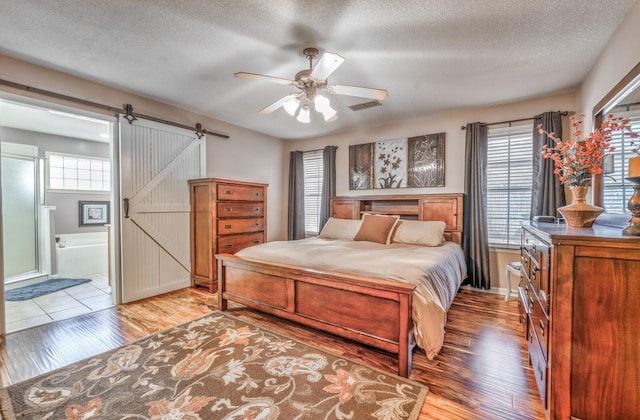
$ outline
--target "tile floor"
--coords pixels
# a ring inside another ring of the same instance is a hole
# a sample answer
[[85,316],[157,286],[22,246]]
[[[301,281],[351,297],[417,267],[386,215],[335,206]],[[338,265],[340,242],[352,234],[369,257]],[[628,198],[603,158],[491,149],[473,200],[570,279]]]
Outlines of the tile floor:
[[13,332],[31,327],[88,313],[113,306],[111,294],[111,287],[108,285],[106,275],[94,275],[91,282],[65,289],[29,300],[21,301],[5,301],[6,327],[6,333]]

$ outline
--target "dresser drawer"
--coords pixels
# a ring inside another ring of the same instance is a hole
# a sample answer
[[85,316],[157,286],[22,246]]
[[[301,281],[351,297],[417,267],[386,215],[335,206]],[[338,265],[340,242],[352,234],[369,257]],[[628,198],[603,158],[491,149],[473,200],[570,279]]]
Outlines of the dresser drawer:
[[264,235],[261,231],[260,233],[247,234],[224,236],[218,238],[218,248],[217,253],[227,253],[232,254],[250,246],[257,245],[264,242]]
[[264,215],[264,203],[258,202],[253,203],[251,202],[219,202],[217,205],[217,214],[219,218],[255,217],[260,217]]
[[546,393],[547,369],[547,363],[537,338],[537,336],[534,332],[534,327],[531,323],[529,326],[529,331],[527,339],[528,341],[528,350],[531,364],[534,374],[536,382],[542,402],[543,407],[547,407],[546,401],[547,391]]
[[522,287],[518,287],[518,300],[519,322],[523,325],[524,333],[525,339],[528,335],[529,317],[529,311],[527,303],[527,292]]
[[223,236],[232,234],[256,232],[262,231],[264,228],[264,218],[249,218],[245,219],[220,219],[217,223],[218,235]]
[[218,184],[217,189],[218,200],[249,201],[264,201],[264,188],[255,186],[236,185],[228,184]]
[[540,345],[545,360],[549,359],[548,358],[549,328],[549,320],[548,318],[542,309],[540,304],[538,301],[534,300],[531,310],[530,317],[531,315],[531,321],[534,327],[534,330]]
[[542,254],[548,255],[549,252],[548,245],[532,234],[528,231],[524,231],[523,235],[522,244],[522,248],[536,266],[541,267],[541,262]]

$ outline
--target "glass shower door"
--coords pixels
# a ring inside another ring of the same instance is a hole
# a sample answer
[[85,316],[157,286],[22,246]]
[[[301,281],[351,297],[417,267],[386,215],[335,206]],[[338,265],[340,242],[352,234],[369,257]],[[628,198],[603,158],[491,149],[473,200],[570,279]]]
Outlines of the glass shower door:
[[4,269],[5,283],[9,282],[14,278],[23,277],[38,271],[37,218],[36,161],[32,158],[20,157],[3,155],[1,163],[3,233]]

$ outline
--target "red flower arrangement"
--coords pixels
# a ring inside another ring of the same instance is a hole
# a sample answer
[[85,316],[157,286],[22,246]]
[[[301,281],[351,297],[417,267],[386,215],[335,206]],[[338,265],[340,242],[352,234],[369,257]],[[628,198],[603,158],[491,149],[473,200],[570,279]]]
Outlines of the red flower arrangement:
[[546,135],[555,142],[554,148],[543,144],[542,157],[553,159],[555,168],[554,173],[558,175],[561,183],[567,183],[571,186],[590,186],[594,174],[601,174],[603,158],[607,152],[612,152],[615,148],[610,145],[613,133],[622,132],[633,138],[638,138],[637,134],[631,131],[630,120],[626,118],[619,118],[610,113],[602,123],[600,127],[582,139],[583,132],[580,128],[583,122],[584,114],[577,116],[571,116],[572,137],[567,140],[556,138],[554,133],[543,130],[541,124],[537,125],[539,133]]

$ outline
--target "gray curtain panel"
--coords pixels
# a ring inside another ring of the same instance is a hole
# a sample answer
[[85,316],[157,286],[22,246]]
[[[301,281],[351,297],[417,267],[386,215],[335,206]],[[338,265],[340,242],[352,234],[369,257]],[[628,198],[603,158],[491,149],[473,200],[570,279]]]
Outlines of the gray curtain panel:
[[530,219],[536,216],[541,215],[557,217],[557,208],[567,205],[563,186],[560,182],[557,175],[553,174],[554,168],[554,163],[552,159],[543,159],[541,154],[544,143],[551,147],[556,144],[545,134],[539,134],[537,125],[542,123],[542,127],[545,131],[555,133],[555,137],[562,138],[562,129],[561,112],[548,112],[538,115],[534,118],[533,137],[532,145],[533,149],[532,154],[532,159],[533,166],[532,173],[533,177]]
[[299,151],[292,151],[290,155],[289,182],[288,215],[288,240],[301,239],[305,237],[305,224],[304,201],[304,177],[303,152]]
[[487,151],[488,147],[487,127],[485,123],[475,122],[466,125],[465,160],[464,213],[462,247],[466,258],[468,277],[466,283],[470,283],[472,287],[490,289],[489,266],[489,250],[487,224],[486,209],[487,184],[486,175]]
[[330,216],[330,198],[336,194],[336,152],[337,146],[326,146],[323,150],[323,179],[319,224],[319,231],[321,230]]

